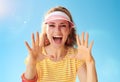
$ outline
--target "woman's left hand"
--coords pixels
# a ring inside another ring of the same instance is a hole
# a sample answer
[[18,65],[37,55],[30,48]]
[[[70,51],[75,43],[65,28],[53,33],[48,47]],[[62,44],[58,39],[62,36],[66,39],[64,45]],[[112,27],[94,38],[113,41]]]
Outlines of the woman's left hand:
[[78,35],[76,35],[76,39],[78,48],[77,47],[78,51],[78,52],[75,58],[83,60],[86,62],[91,62],[89,61],[93,60],[93,58],[91,52],[93,44],[93,40],[90,44],[91,45],[88,45],[88,41],[89,35],[90,34],[86,33],[86,39],[84,39],[84,32],[82,32],[81,40]]

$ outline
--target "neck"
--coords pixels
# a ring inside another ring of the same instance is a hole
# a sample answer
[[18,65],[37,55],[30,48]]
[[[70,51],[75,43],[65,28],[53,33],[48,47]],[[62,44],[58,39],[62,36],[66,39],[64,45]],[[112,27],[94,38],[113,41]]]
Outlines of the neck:
[[62,59],[63,57],[64,59],[65,54],[66,56],[67,50],[65,46],[64,46],[57,48],[54,47],[50,45],[46,47],[46,51],[47,55],[49,55],[52,60],[57,61]]

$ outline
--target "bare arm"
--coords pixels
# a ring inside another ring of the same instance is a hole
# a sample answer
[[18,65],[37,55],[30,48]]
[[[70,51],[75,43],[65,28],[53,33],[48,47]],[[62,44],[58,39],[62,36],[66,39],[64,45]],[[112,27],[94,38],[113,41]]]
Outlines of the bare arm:
[[98,82],[97,77],[97,75],[95,67],[95,62],[93,61],[89,61],[91,62],[86,62],[86,64],[84,64],[79,68],[77,74],[78,72],[78,75],[80,82]]
[[42,48],[44,44],[43,34],[41,35],[40,40],[39,42],[39,34],[37,31],[36,35],[36,39],[35,41],[34,34],[32,34],[32,49],[26,41],[25,43],[28,50],[29,54],[26,66],[25,78],[28,79],[33,79],[37,74],[36,67],[36,63],[39,57],[39,60],[43,60],[45,57],[46,56],[42,54]]
[[28,79],[32,79],[37,75],[36,68],[36,62],[30,57],[28,57],[28,60],[26,65],[25,78]]
[[77,72],[79,80],[81,81],[79,82],[86,82],[87,80],[87,75],[86,64],[84,63],[78,70]]
[[97,75],[96,71],[95,62],[96,61],[92,60],[88,62],[86,62],[87,75],[87,82],[98,82]]
[[87,32],[86,37],[86,39],[84,39],[84,32],[83,32],[80,40],[79,36],[76,37],[78,48],[78,54],[76,56],[77,59],[84,60],[85,62],[85,66],[80,67],[78,70],[78,75],[81,82],[98,82],[97,79],[97,75],[96,71],[94,58],[92,56],[91,51],[93,43],[93,41],[91,42],[89,46],[88,45],[88,38],[89,36]]

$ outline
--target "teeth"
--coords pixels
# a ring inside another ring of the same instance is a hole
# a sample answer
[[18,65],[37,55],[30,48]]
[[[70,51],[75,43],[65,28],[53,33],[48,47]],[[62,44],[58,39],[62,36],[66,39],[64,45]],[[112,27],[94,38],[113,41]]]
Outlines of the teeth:
[[59,37],[57,38],[61,37],[60,38],[63,36],[53,36],[55,37]]

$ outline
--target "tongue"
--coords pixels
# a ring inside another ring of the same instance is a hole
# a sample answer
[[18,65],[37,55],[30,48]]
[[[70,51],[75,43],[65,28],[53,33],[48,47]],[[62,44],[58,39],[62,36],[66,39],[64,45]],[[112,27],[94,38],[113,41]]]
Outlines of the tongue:
[[62,39],[58,38],[56,38],[54,39],[55,43],[60,44]]

